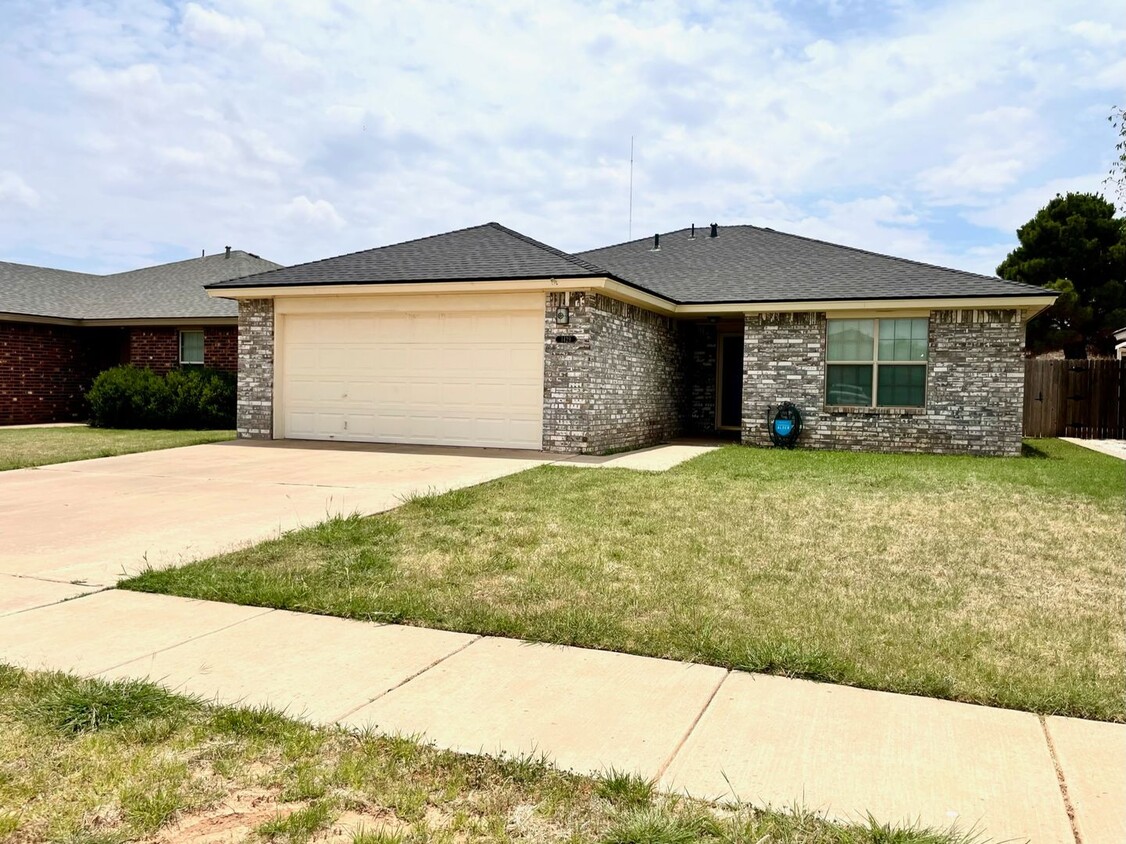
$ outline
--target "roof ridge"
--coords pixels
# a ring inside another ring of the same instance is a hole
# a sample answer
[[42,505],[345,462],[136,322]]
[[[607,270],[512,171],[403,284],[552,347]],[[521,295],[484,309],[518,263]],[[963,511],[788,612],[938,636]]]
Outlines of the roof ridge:
[[32,265],[8,261],[0,261],[0,265],[30,269],[35,270],[44,270],[89,278],[99,278],[104,277],[99,275],[82,271],[69,270],[39,265]]
[[[107,279],[169,267],[187,264],[198,261],[211,260],[227,260],[231,257],[238,255],[272,264],[277,263],[240,249],[232,249],[229,257],[222,252],[218,252],[208,255],[197,256],[159,264],[140,267],[134,269],[105,274],[90,274],[97,278]],[[279,264],[277,268],[282,268]]]
[[509,228],[494,221],[485,225],[490,226],[520,240],[565,260],[591,272],[606,275],[612,275],[607,270],[572,253],[568,253]]
[[[88,279],[114,279],[120,276],[143,272],[192,262],[207,259],[226,259],[223,252],[210,255],[194,257],[110,273],[94,273],[63,269],[41,265],[32,265],[8,261],[0,261],[0,265],[35,270],[42,270],[84,277]],[[231,255],[239,254],[252,259],[274,264],[275,262],[262,258],[246,251],[233,249]]]
[[[252,274],[252,276],[265,276],[276,272],[310,266],[383,249],[437,238],[483,228],[496,224],[484,223],[452,230],[446,232],[414,238],[410,238],[381,246],[370,247],[311,261],[290,265],[280,266],[270,270]],[[207,287],[218,284],[223,282],[211,282]]]
[[[960,275],[1000,282],[1017,288],[1040,290],[1037,286],[993,275],[989,275],[975,272],[902,257],[854,246],[843,244],[763,226],[743,223],[720,226],[721,230],[737,228],[755,230],[811,243],[815,243],[875,257]],[[645,237],[637,239],[628,240],[584,251],[578,254],[587,254],[607,249],[617,248],[635,243],[646,243],[650,238]],[[662,236],[674,235],[681,232],[690,231],[688,227],[661,233]]]
[[836,243],[818,238],[782,231],[768,227],[749,224],[734,224],[727,228],[748,228],[767,232],[785,237],[811,242],[872,256],[956,274],[965,275],[992,281],[999,281],[1024,287],[1036,287],[1020,282],[1016,282],[993,275],[989,275],[945,266],[875,251],[845,244]]
[[[629,245],[635,243],[647,243],[651,241],[651,236],[644,236],[646,237],[628,239],[624,241],[617,242],[587,250],[583,250],[574,254],[582,255],[613,248]],[[680,229],[657,233],[663,237],[676,234],[683,231],[689,231],[688,227]],[[705,239],[702,235],[699,239]]]

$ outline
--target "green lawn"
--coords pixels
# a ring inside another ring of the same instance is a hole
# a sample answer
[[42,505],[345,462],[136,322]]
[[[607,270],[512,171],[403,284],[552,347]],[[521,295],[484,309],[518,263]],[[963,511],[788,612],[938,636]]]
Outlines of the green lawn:
[[0,471],[73,461],[227,440],[234,437],[234,431],[192,430],[128,430],[82,427],[0,429]]
[[637,777],[611,773],[596,779],[561,773],[535,758],[493,759],[441,752],[406,739],[311,728],[268,710],[209,707],[138,681],[103,682],[54,674],[35,674],[0,665],[0,839],[11,844],[47,842],[106,844],[129,841],[189,842],[200,839],[295,842],[324,841],[381,844],[498,842],[640,844],[755,844],[961,844],[969,839],[957,835],[877,826],[835,826],[807,813],[785,814],[742,806],[722,807],[654,793],[653,786]]
[[600,648],[1015,708],[1109,720],[1126,720],[1126,643],[1124,633],[1124,499],[1126,478],[1121,461],[1054,440],[1031,442],[1022,458],[999,459],[723,448],[662,474],[546,466],[469,489],[415,500],[386,515],[335,520],[247,549],[168,571],[147,573],[123,584],[124,588]]

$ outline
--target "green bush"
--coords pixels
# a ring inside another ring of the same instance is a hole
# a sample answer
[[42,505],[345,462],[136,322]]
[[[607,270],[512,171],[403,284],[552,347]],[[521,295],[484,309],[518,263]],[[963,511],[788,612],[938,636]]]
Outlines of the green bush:
[[206,368],[189,368],[173,370],[162,377],[149,369],[126,365],[112,368],[99,374],[85,396],[90,410],[90,423],[93,427],[171,429],[222,429],[234,427],[236,400],[236,380],[233,374]]

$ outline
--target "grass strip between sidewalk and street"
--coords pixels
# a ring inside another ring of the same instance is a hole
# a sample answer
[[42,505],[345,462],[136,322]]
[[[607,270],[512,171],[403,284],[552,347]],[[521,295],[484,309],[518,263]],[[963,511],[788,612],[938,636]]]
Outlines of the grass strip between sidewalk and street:
[[416,842],[555,842],[617,844],[756,844],[969,844],[973,834],[867,823],[835,825],[809,812],[756,809],[746,805],[717,805],[658,793],[651,783],[628,773],[610,771],[594,778],[561,772],[539,757],[493,758],[441,752],[411,739],[312,727],[268,709],[216,707],[132,679],[107,682],[51,673],[31,673],[0,664],[0,839],[14,844],[37,842],[116,844],[127,841],[179,844],[199,839],[366,844],[412,844]]

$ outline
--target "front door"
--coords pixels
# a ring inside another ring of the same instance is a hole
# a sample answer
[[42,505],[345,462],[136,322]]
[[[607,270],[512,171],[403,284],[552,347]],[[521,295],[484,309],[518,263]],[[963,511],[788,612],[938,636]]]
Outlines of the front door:
[[743,334],[720,334],[718,338],[717,353],[717,428],[723,430],[739,430],[741,426],[743,376]]

